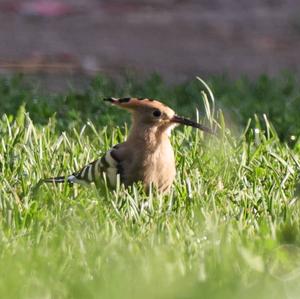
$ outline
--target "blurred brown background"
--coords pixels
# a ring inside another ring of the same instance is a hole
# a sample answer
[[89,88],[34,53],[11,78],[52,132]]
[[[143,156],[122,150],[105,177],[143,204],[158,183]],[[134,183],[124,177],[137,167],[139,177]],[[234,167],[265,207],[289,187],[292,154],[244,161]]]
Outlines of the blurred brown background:
[[226,73],[235,78],[241,75],[255,77],[262,73],[274,75],[285,69],[300,72],[300,0],[254,0],[250,1],[216,0],[126,0],[60,0],[54,1],[36,0],[32,1],[0,0],[0,74],[10,74],[21,71],[44,79],[48,87],[58,89],[64,88],[70,80],[79,85],[87,78],[98,72],[103,72],[115,77],[127,70],[132,70],[143,76],[155,71],[162,75],[168,82],[176,82],[192,78],[196,75],[221,74]]

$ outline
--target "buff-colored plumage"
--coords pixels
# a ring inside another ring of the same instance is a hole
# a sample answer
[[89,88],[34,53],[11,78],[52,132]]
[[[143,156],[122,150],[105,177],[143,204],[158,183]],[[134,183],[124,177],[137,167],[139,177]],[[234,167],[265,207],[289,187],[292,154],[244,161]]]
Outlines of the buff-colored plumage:
[[110,98],[105,100],[110,102],[116,106],[128,110],[132,115],[132,127],[128,139],[123,143],[116,145],[101,158],[85,166],[78,172],[66,177],[56,177],[43,180],[46,182],[62,182],[67,181],[71,183],[85,183],[96,182],[102,179],[104,172],[111,186],[115,185],[117,180],[117,176],[120,175],[120,181],[126,186],[132,185],[133,183],[141,181],[147,190],[151,185],[162,192],[167,192],[170,188],[176,175],[175,160],[173,150],[169,138],[172,128],[179,124],[183,124],[195,127],[205,131],[211,133],[210,129],[190,120],[177,116],[172,109],[158,101],[142,98],[124,98],[118,99]]

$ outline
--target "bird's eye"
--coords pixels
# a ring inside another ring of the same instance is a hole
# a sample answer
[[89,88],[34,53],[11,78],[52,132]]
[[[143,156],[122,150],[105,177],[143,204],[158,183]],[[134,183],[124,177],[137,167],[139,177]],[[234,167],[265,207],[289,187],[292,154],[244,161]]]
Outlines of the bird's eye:
[[154,110],[153,112],[153,116],[156,117],[160,117],[161,115],[161,111],[159,110]]

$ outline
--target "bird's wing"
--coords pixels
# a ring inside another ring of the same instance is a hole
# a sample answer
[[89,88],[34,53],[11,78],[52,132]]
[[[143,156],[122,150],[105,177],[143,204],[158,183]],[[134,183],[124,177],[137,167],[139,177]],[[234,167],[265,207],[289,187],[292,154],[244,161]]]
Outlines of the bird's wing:
[[65,177],[63,176],[44,179],[43,182],[50,183],[64,183],[64,182],[84,184],[88,184],[92,182],[96,183],[101,181],[104,172],[111,186],[115,186],[117,181],[117,175],[120,174],[121,176],[121,162],[118,156],[117,150],[118,152],[119,145],[117,145],[105,153],[105,155],[98,159],[84,166],[81,170],[76,172],[71,175]]
[[104,172],[111,186],[115,186],[117,181],[117,175],[120,174],[120,161],[118,158],[117,151],[118,147],[116,146],[106,152],[106,154],[100,158],[88,164],[79,171],[74,173],[68,177],[68,181],[72,183],[78,183],[85,184],[93,182],[99,182],[102,178]]

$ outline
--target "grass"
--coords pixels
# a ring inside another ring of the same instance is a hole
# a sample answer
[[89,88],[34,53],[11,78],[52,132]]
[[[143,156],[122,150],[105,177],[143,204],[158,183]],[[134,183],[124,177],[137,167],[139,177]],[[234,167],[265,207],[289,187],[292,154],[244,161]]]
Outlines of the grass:
[[[36,91],[22,87],[21,83],[2,79],[10,91],[2,91],[2,102],[4,112],[0,122],[1,145],[0,153],[0,298],[255,298],[298,298],[300,287],[300,219],[299,195],[300,146],[297,137],[293,144],[283,143],[267,117],[259,114],[248,127],[238,125],[247,122],[246,118],[236,122],[237,133],[231,129],[220,110],[206,120],[219,127],[219,138],[208,137],[189,128],[179,129],[171,136],[176,154],[178,172],[172,193],[164,197],[154,192],[147,196],[136,186],[127,190],[121,186],[112,192],[106,189],[47,185],[34,188],[41,177],[70,173],[103,153],[110,147],[126,138],[127,126],[115,127],[114,122],[123,123],[126,113],[114,110],[95,101],[102,94],[112,96],[120,86],[92,87],[87,93],[88,102],[82,103],[71,93],[64,97],[57,95],[57,99],[71,98],[74,103],[63,102],[63,114],[48,118],[60,106],[58,100],[43,102],[41,110],[31,97]],[[193,82],[193,102],[206,109],[202,115],[210,116],[208,100],[195,90],[204,88],[200,82]],[[138,95],[148,93],[162,99],[171,89],[161,84],[155,95],[155,85],[146,81]],[[181,87],[173,87],[173,92],[178,94],[172,105],[182,114],[189,116],[189,104],[181,102]],[[23,94],[30,114],[26,113],[19,96]],[[131,92],[133,87],[127,81],[122,88]],[[247,87],[240,87],[235,93],[247,93]],[[233,91],[234,82],[223,89]],[[251,101],[247,100],[243,105],[251,107]],[[90,121],[81,117],[85,112]],[[220,83],[212,88],[222,89]],[[15,114],[12,107],[19,108]],[[215,78],[211,82],[222,82]],[[101,125],[106,120],[109,125]]]

